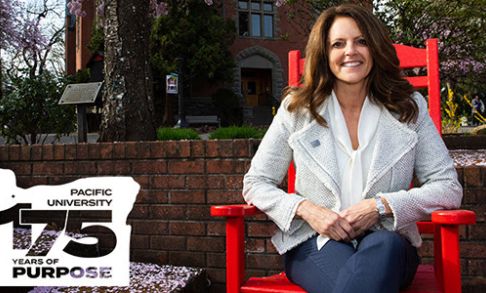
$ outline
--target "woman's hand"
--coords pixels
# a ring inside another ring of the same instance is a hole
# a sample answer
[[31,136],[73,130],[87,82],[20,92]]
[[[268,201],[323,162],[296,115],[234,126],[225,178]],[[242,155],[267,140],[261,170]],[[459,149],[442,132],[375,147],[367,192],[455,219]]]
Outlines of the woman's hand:
[[321,235],[324,235],[336,241],[350,241],[358,235],[348,221],[341,215],[327,208],[316,205],[306,199],[299,204],[296,214],[306,221],[315,231]]
[[358,236],[362,234],[376,224],[379,220],[379,215],[376,209],[376,204],[375,199],[365,199],[354,205],[340,212],[339,215],[347,221],[352,227],[356,235]]

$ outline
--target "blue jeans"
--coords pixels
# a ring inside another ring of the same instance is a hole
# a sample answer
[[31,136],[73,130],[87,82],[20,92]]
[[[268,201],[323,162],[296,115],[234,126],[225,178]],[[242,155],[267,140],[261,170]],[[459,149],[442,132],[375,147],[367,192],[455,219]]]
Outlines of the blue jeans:
[[395,232],[385,231],[369,232],[358,239],[358,244],[355,250],[352,244],[330,240],[318,251],[315,236],[302,243],[285,254],[285,270],[288,278],[293,282],[299,285],[309,293],[322,292],[330,293],[355,292],[380,293],[397,292],[411,284],[417,268],[420,261],[416,249],[404,238]]

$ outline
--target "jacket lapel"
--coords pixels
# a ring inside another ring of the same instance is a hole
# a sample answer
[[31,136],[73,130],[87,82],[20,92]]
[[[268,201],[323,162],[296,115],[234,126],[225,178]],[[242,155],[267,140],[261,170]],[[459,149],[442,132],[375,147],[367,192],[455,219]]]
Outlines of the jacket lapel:
[[[291,135],[289,139],[289,144],[294,150],[294,154],[302,155],[301,163],[306,165],[336,197],[340,197],[340,175],[335,152],[335,142],[334,137],[330,128],[323,127],[314,120]],[[416,133],[403,124],[398,121],[387,109],[383,108],[378,124],[375,135],[375,141],[371,164],[365,188],[363,194],[367,194],[376,182],[378,182],[396,163],[416,145],[418,139]],[[325,103],[319,112],[328,121],[330,121],[327,109],[327,103]]]
[[[334,138],[330,128],[324,127],[320,125],[314,120],[300,130],[292,134],[289,139],[289,145],[294,149],[294,153],[303,156],[299,162],[306,165],[337,198],[340,194],[340,179],[339,172],[334,145]],[[329,122],[329,115],[327,109],[327,103],[325,103],[319,112]]]
[[416,145],[418,139],[416,133],[397,120],[387,109],[383,108],[383,111],[379,121],[376,133],[374,150],[372,155],[372,159],[366,185],[363,194],[367,194],[376,182],[377,182],[407,153]]

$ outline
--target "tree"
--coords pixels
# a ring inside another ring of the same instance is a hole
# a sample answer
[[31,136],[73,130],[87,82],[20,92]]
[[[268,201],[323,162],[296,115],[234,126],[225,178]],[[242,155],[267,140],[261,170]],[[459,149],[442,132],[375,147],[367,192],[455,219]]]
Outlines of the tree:
[[16,45],[18,40],[19,32],[17,28],[17,21],[16,17],[17,13],[15,7],[18,7],[18,2],[14,0],[0,0],[0,100],[3,95],[3,77],[2,54],[3,50],[10,45]]
[[[5,32],[5,35],[0,37],[1,48],[7,53],[8,62],[4,64],[4,68],[7,74],[15,74],[26,69],[31,77],[35,75],[40,75],[47,69],[53,71],[57,74],[63,74],[62,56],[64,52],[63,39],[64,28],[63,23],[56,23],[51,20],[56,18],[62,19],[63,4],[63,0],[32,0],[21,6],[17,1],[11,2],[17,7],[11,7],[11,14],[16,14],[8,20],[8,12],[6,19],[0,14],[0,22],[2,22],[2,27],[0,27],[0,35]],[[46,21],[48,17],[50,20]]]
[[231,81],[234,62],[228,47],[233,43],[236,31],[234,21],[222,18],[215,9],[209,9],[199,0],[185,0],[174,3],[170,6],[169,15],[158,17],[153,26],[151,35],[152,63],[156,69],[162,73],[167,73],[177,70],[179,60],[183,59],[185,64],[182,69],[186,78],[192,79],[203,78],[213,80],[227,80]]
[[113,0],[107,2],[104,11],[105,22],[104,26],[105,42],[105,79],[103,101],[103,114],[101,126],[101,141],[124,141],[151,140],[155,139],[154,110],[151,68],[148,60],[149,52],[150,10],[148,1],[126,0]]
[[10,42],[16,38],[18,31],[16,28],[16,16],[18,12],[16,11],[15,7],[18,7],[19,3],[15,0],[0,0],[0,48],[5,48]]
[[[229,49],[234,39],[236,30],[233,20],[225,20],[214,8],[208,8],[201,0],[184,0],[171,3],[167,15],[158,17],[152,27],[151,40],[151,60],[157,76],[164,76],[168,73],[178,71],[183,80],[185,96],[189,96],[192,80],[207,80],[211,82],[222,81],[232,81],[234,62]],[[166,99],[166,110],[170,109],[167,104],[169,99]],[[169,113],[165,113],[166,120]]]
[[484,31],[486,24],[486,0],[465,1],[461,0],[441,1],[423,0],[379,0],[374,2],[377,14],[388,26],[395,42],[422,47],[424,46],[424,40],[428,38],[439,38],[439,52],[441,81],[463,89],[467,91],[486,91],[486,86],[484,82],[486,78],[486,38]]
[[20,143],[37,143],[42,142],[41,134],[53,132],[59,134],[73,131],[74,111],[72,107],[62,107],[57,105],[66,81],[56,70],[56,64],[51,62],[60,44],[62,48],[62,35],[64,28],[62,24],[58,27],[53,26],[47,27],[42,25],[42,21],[49,15],[57,13],[58,4],[62,5],[62,1],[31,1],[26,7],[18,6],[19,2],[10,2],[11,6],[6,5],[0,0],[0,7],[10,10],[1,10],[0,21],[0,41],[8,59],[6,63],[2,63],[6,73],[6,78],[2,79],[2,86],[6,88],[0,100],[0,133],[7,138],[7,142]]
[[48,136],[43,133],[56,133],[58,139],[63,134],[67,134],[75,130],[75,114],[73,105],[63,106],[57,104],[64,88],[68,82],[68,79],[61,77],[57,77],[48,72],[42,73],[44,74],[31,76],[27,74],[12,77],[3,97],[0,101],[0,123],[1,127],[0,132],[6,139],[8,143],[23,143],[27,144],[44,143]]

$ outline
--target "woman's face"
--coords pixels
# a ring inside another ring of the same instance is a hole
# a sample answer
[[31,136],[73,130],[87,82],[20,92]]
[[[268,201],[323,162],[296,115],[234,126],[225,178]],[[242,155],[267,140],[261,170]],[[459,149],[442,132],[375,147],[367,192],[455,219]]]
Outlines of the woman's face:
[[351,17],[337,17],[334,21],[329,30],[328,37],[328,56],[330,69],[336,78],[336,82],[335,86],[359,85],[365,86],[366,79],[370,72],[373,65],[373,61],[366,41],[357,24]]

